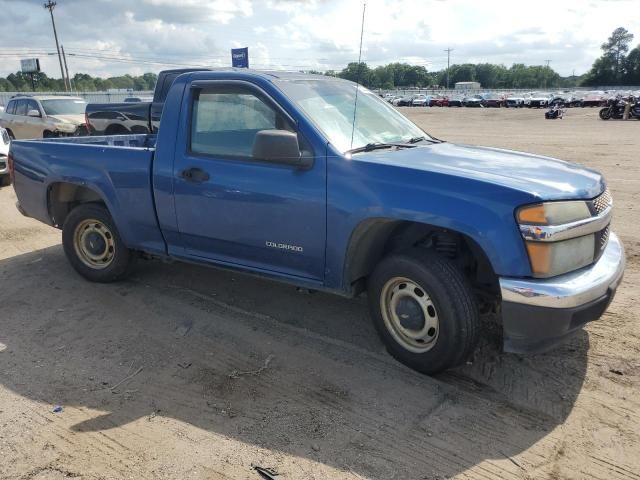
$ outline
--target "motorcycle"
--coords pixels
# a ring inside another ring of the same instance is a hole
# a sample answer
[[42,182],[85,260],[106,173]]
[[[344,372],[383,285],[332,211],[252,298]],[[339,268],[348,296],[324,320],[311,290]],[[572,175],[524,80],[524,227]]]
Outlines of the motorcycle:
[[563,119],[565,112],[565,111],[560,104],[555,104],[551,106],[551,108],[546,112],[545,113],[545,119]]
[[[619,98],[612,98],[607,101],[607,106],[603,108],[599,111],[599,116],[602,120],[617,119],[621,119],[623,118],[625,106],[627,102],[618,97]],[[635,101],[635,99],[631,99],[628,101],[632,103],[629,116],[630,119],[635,118],[640,120],[640,103]]]

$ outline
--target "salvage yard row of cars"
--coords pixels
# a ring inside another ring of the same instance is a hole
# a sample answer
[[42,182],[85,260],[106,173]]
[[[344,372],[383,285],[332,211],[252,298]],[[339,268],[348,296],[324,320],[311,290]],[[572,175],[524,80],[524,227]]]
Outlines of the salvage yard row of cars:
[[[139,134],[155,133],[160,120],[160,107],[174,78],[192,69],[161,71],[153,97],[128,97],[123,103],[87,104],[82,97],[22,94],[12,97],[5,106],[0,106],[0,127],[4,128],[9,137],[18,139],[94,135]],[[611,98],[626,99],[630,97],[640,98],[640,91],[595,91],[591,92],[533,92],[522,94],[487,92],[463,96],[459,94],[447,95],[435,93],[419,93],[399,95],[395,93],[385,93],[380,95],[388,102],[395,106],[427,107],[546,108],[556,105],[563,107],[590,107],[605,106]]]
[[402,94],[386,93],[381,96],[392,105],[401,107],[405,106],[418,107],[424,106],[431,107],[493,107],[498,108],[502,107],[511,108],[544,108],[556,105],[567,107],[592,107],[605,106],[610,98],[614,98],[618,96],[626,97],[633,96],[638,99],[640,91],[594,91],[590,92],[531,92],[526,94],[502,93],[487,92],[476,94],[455,94],[450,96],[439,94]]

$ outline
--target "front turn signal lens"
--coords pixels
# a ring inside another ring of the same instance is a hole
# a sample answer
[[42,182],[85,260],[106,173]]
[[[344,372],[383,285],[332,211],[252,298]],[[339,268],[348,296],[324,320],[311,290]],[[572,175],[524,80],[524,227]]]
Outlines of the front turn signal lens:
[[517,213],[517,219],[520,224],[539,224],[543,225],[547,223],[545,206],[543,204],[539,204],[526,207],[520,208]]

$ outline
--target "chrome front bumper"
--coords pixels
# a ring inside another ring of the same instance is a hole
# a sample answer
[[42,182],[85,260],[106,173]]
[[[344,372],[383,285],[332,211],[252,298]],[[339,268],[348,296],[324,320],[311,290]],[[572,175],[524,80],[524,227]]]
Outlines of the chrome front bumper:
[[610,303],[623,276],[625,265],[624,247],[616,235],[612,233],[604,252],[598,261],[589,267],[555,277],[544,279],[530,279],[502,277],[500,281],[505,350],[515,352],[530,352],[548,349],[568,334],[580,328],[586,323],[600,317]]

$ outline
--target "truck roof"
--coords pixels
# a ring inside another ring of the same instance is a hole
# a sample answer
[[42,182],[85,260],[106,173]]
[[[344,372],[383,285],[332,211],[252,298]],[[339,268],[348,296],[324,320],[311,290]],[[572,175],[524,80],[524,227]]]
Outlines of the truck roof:
[[191,71],[196,77],[206,77],[214,73],[228,72],[243,73],[249,74],[257,77],[261,77],[267,80],[278,79],[298,80],[309,79],[314,79],[318,80],[323,79],[333,81],[344,81],[344,79],[325,75],[282,70],[261,70],[242,68],[225,67],[221,68],[214,68],[206,70]]

